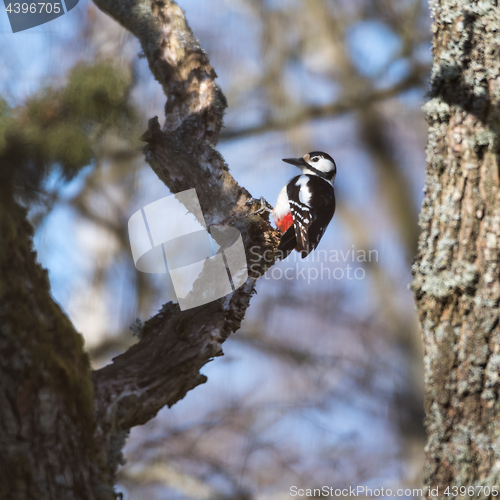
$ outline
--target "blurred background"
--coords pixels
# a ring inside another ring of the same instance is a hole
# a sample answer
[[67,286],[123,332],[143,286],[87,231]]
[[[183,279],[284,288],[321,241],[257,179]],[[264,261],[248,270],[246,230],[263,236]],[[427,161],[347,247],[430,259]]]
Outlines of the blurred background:
[[[424,182],[426,126],[421,109],[431,61],[430,15],[425,0],[179,0],[190,25],[209,56],[229,104],[219,147],[237,181],[257,197],[263,196],[273,205],[282,186],[298,172],[280,159],[323,149],[335,158],[338,169],[336,184],[337,212],[318,249],[305,262],[293,255],[270,270],[260,281],[241,329],[224,344],[225,355],[202,369],[209,379],[170,409],[164,408],[149,424],[131,430],[117,487],[127,499],[290,499],[290,486],[304,488],[361,486],[397,489],[419,487],[424,445],[422,392],[423,380],[419,331],[409,285],[418,234],[417,220]],[[17,184],[19,197],[29,209],[39,261],[49,270],[53,295],[85,338],[94,367],[101,367],[137,340],[130,325],[149,318],[175,296],[169,276],[136,273],[128,243],[127,220],[136,210],[170,193],[144,161],[139,138],[151,116],[164,117],[165,96],[151,74],[136,39],[87,0],[63,17],[31,30],[12,35],[5,10],[0,8],[0,126],[6,122],[20,140],[10,147],[31,151],[44,160]]]

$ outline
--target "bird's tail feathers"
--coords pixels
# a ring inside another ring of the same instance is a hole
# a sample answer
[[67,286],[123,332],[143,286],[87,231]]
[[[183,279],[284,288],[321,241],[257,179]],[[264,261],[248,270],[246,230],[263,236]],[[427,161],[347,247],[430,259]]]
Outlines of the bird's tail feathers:
[[284,260],[295,248],[297,244],[297,238],[296,240],[295,230],[292,224],[282,236],[279,244],[276,250],[282,254],[281,260]]

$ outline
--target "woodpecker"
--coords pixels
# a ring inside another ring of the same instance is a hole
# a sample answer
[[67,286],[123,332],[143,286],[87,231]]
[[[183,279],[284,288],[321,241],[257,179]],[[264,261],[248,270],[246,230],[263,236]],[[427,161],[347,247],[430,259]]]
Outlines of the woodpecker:
[[302,173],[289,181],[280,192],[272,214],[277,228],[283,233],[278,248],[283,254],[283,259],[294,249],[301,253],[303,259],[316,248],[335,212],[335,200],[333,184],[336,176],[336,163],[327,153],[315,151],[307,154],[301,158],[282,159],[284,162],[300,167]]

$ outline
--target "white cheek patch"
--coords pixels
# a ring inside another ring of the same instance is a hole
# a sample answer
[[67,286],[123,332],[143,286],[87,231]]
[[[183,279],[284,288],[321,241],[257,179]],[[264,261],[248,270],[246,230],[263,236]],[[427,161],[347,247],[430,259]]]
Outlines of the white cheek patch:
[[333,170],[334,166],[330,160],[323,158],[322,157],[319,161],[315,162],[311,162],[311,165],[318,170],[322,172],[327,173]]
[[309,205],[309,204],[311,197],[311,192],[307,184],[309,180],[308,177],[303,175],[303,176],[298,177],[300,178],[296,181],[296,186],[300,186],[299,195],[299,201],[304,204]]

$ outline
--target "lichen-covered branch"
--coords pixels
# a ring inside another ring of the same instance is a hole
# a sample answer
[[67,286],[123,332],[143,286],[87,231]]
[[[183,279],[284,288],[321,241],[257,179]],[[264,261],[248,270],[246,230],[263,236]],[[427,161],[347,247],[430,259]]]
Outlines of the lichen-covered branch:
[[165,110],[166,119],[164,129],[170,132],[177,130],[188,118],[193,126],[192,132],[197,139],[209,141],[216,144],[222,123],[222,118],[226,105],[226,101],[219,87],[215,82],[216,73],[209,63],[208,57],[193,34],[180,7],[172,1],[139,0],[141,1],[127,0],[118,3],[110,0],[98,0],[94,3],[137,37],[154,76],[161,85],[167,98]]
[[[206,55],[193,35],[180,8],[172,1],[115,2],[96,0],[96,4],[138,37],[152,72],[163,88],[167,97],[165,124],[161,128],[157,118],[151,119],[144,137],[146,160],[173,193],[195,187],[207,224],[229,224],[240,231],[247,252],[253,247],[273,251],[277,243],[277,234],[261,216],[248,216],[252,208],[246,205],[251,195],[231,177],[222,156],[214,149],[222,123],[222,116],[226,104],[224,96],[215,82],[216,75]],[[238,328],[249,304],[255,281],[250,277],[245,284],[231,295],[207,305],[181,312],[177,305],[166,304],[160,312],[145,324],[141,341],[124,354],[115,358],[114,363],[94,373],[96,440],[103,443],[102,451],[109,466],[110,481],[120,459],[120,451],[129,428],[149,420],[165,405],[172,405],[205,379],[199,372],[200,368],[213,358],[222,354],[221,343]],[[268,260],[261,263],[262,269],[273,263]]]
[[500,67],[498,30],[500,14],[496,0],[473,2],[460,0],[456,2],[430,2],[434,18],[433,64],[429,102],[425,105],[429,126],[425,194],[420,221],[422,231],[415,265],[413,288],[422,329],[425,354],[425,422],[428,435],[425,487],[439,488],[439,497],[444,499],[447,486],[488,486],[491,494],[500,481],[498,438],[500,434],[499,370],[500,366],[500,228],[499,141]]

